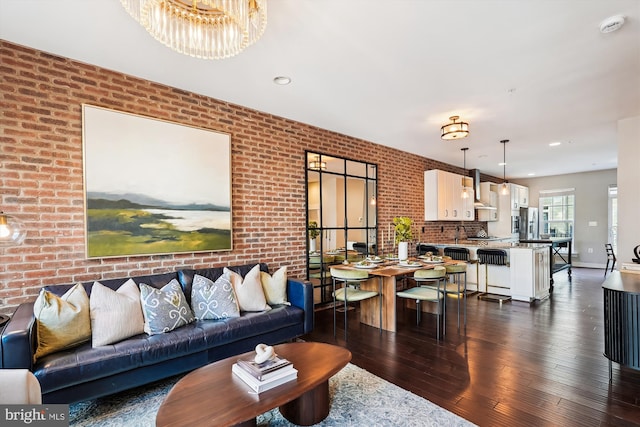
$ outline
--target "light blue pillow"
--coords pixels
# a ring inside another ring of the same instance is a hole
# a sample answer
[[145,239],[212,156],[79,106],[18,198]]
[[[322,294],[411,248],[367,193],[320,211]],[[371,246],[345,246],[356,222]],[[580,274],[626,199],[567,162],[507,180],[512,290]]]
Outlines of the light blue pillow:
[[213,319],[215,320],[240,316],[239,306],[231,283],[226,275],[221,275],[215,282],[205,277],[195,274],[193,281],[191,295],[191,304],[195,317],[200,320]]
[[173,279],[166,285],[162,289],[158,289],[143,283],[140,284],[141,304],[145,322],[144,325],[144,330],[147,334],[152,335],[168,332],[185,325],[189,324],[195,320],[192,312],[177,280]]

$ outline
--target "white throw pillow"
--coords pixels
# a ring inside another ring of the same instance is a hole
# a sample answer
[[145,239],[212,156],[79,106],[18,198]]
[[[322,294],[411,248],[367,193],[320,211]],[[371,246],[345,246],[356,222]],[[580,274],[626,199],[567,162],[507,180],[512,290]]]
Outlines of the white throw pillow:
[[287,294],[286,290],[287,284],[287,267],[285,266],[279,269],[272,275],[262,271],[260,273],[261,281],[266,300],[267,303],[271,305],[280,305],[282,304],[291,305],[287,300]]
[[133,280],[129,279],[115,291],[103,285],[99,282],[94,282],[90,297],[90,309],[92,336],[92,347],[98,347],[114,343],[144,332],[144,320],[141,307],[139,288]]
[[260,277],[259,263],[255,265],[247,274],[244,279],[237,273],[224,267],[223,273],[233,285],[236,297],[241,311],[262,311],[272,309],[267,305]]

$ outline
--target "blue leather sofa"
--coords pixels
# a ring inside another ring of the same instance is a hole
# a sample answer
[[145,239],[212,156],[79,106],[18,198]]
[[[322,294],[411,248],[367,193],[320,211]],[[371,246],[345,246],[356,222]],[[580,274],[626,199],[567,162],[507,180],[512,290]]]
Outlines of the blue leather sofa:
[[[89,342],[68,350],[57,352],[43,357],[34,363],[33,358],[37,341],[32,303],[21,304],[3,330],[0,342],[0,360],[2,368],[26,368],[33,372],[41,386],[43,403],[71,403],[100,397],[189,371],[221,359],[252,350],[259,343],[275,344],[292,340],[313,330],[313,288],[309,282],[289,278],[287,286],[288,298],[292,305],[279,305],[266,312],[244,313],[238,318],[197,321],[167,333],[152,336],[141,334],[111,345],[93,348]],[[196,270],[182,270],[171,273],[133,277],[136,283],[143,283],[160,288],[174,278],[179,280],[186,296],[190,300],[192,279],[196,273],[214,280],[222,274],[222,267]],[[100,280],[103,285],[116,289],[129,278]],[[56,294],[61,295],[73,285],[56,285],[45,287]],[[228,267],[244,276],[255,264]],[[93,282],[83,283],[89,294]],[[259,266],[262,271],[268,272],[268,267],[264,263]]]

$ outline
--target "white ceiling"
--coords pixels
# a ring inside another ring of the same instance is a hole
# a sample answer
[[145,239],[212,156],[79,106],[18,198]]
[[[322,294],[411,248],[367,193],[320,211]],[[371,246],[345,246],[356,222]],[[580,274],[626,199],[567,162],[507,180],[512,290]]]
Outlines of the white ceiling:
[[[117,0],[0,0],[0,38],[9,41],[255,109],[438,160],[462,166],[462,147],[468,147],[466,167],[502,177],[502,139],[506,139],[507,178],[552,175],[617,167],[616,122],[621,119],[640,115],[640,0],[268,0],[268,26],[262,39],[236,57],[214,61],[197,59],[178,54],[151,38],[126,12]],[[470,137],[449,143],[440,139],[440,128],[453,114],[470,123]],[[626,15],[626,24],[616,32],[601,35],[598,24],[614,14]],[[276,86],[271,79],[282,74],[293,79],[289,86]],[[561,145],[551,149],[549,142],[562,141]]]

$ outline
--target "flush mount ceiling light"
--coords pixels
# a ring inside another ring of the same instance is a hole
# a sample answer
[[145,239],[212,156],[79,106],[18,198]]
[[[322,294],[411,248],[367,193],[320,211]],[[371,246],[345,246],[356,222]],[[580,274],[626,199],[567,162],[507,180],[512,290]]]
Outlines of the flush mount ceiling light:
[[10,246],[22,244],[26,236],[26,232],[21,222],[13,216],[7,215],[0,211],[0,246]]
[[177,52],[203,59],[224,59],[238,54],[258,40],[264,33],[267,21],[266,0],[119,0],[127,12],[147,30],[154,38]]
[[464,122],[458,122],[459,116],[451,116],[450,118],[451,122],[441,127],[441,138],[445,140],[461,139],[469,135],[469,127],[468,123]]
[[[466,152],[468,149],[468,147],[464,147],[466,148],[461,148],[461,151],[463,151],[463,159],[464,177],[468,176],[467,175],[466,162]],[[465,199],[469,198],[469,194],[466,185],[465,186],[463,181],[463,188],[461,196],[464,200]]]
[[615,15],[603,20],[600,24],[600,32],[604,34],[608,33],[613,32],[619,29],[624,25],[625,19],[624,15]]
[[286,76],[278,76],[273,79],[273,81],[274,83],[280,85],[287,85],[291,83],[291,78]]
[[503,183],[501,187],[501,191],[500,191],[502,195],[508,195],[509,193],[509,189],[508,182],[506,179],[506,144],[510,141],[505,139],[506,140],[501,140],[500,143],[503,144],[503,164],[502,162],[503,168]]
[[314,160],[310,161],[308,165],[309,170],[310,169],[319,170],[326,170],[327,166],[325,161],[320,161],[320,156],[316,155]]

